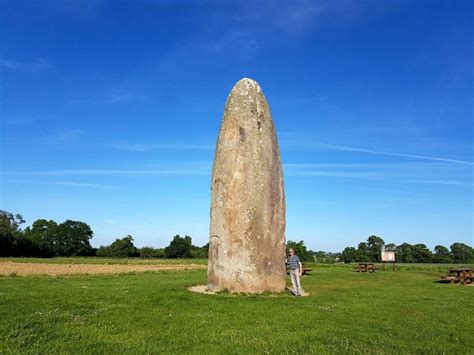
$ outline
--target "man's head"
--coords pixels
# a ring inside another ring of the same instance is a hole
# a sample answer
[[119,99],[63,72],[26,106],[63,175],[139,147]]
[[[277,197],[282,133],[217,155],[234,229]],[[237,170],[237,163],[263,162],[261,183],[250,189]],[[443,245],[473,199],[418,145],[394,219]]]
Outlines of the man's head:
[[289,248],[289,252],[290,256],[294,255],[294,249],[293,248]]

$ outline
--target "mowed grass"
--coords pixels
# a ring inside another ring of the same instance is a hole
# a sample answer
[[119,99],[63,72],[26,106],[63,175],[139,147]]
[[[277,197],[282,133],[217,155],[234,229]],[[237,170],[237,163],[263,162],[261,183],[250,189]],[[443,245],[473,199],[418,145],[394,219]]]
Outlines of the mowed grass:
[[472,354],[474,350],[473,319],[474,287],[435,283],[441,270],[447,271],[448,266],[404,267],[395,272],[388,268],[375,273],[361,274],[352,271],[352,266],[313,265],[312,275],[302,278],[303,288],[310,293],[309,297],[295,298],[285,294],[243,295],[222,294],[208,295],[189,292],[187,286],[206,283],[206,271],[162,272],[109,276],[25,277],[0,277],[0,353],[102,353],[123,352],[146,353],[349,353],[447,353]]

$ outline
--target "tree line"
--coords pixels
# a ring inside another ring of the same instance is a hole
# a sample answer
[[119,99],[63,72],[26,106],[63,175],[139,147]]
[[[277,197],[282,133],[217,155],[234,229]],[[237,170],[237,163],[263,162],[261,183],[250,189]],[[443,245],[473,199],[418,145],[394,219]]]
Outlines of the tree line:
[[[81,221],[67,220],[62,223],[58,223],[52,220],[38,219],[31,226],[22,230],[21,225],[26,222],[21,215],[0,210],[0,256],[37,257],[78,256],[121,257],[166,258],[207,258],[209,243],[201,247],[192,244],[192,237],[175,235],[168,246],[164,248],[144,247],[140,248],[134,247],[132,235],[119,238],[109,245],[93,248],[90,244],[93,232],[89,225]],[[402,263],[474,263],[474,249],[463,243],[453,243],[450,248],[440,245],[435,246],[434,251],[429,250],[425,244],[412,244],[405,243],[398,245],[391,243],[386,244],[382,238],[372,235],[364,242],[359,243],[357,247],[347,247],[340,253],[334,253],[308,250],[303,240],[297,242],[289,240],[287,244],[287,250],[292,246],[302,262],[315,261],[321,263],[343,262],[347,263],[368,261],[375,262],[381,262],[381,251],[395,251],[396,261]]]
[[396,262],[403,263],[474,263],[474,249],[466,244],[457,242],[452,244],[449,249],[441,245],[436,245],[432,252],[425,244],[413,244],[405,243],[398,245],[391,243],[386,244],[382,238],[373,235],[367,238],[367,242],[363,242],[359,243],[357,248],[353,247],[347,247],[341,252],[340,260],[346,263],[355,262],[362,262],[366,261],[377,262],[381,262],[381,254],[382,250],[395,252]]
[[188,236],[181,237],[180,235],[175,235],[168,246],[164,248],[158,248],[148,247],[136,248],[133,244],[133,237],[129,235],[121,239],[116,239],[111,245],[99,247],[96,251],[96,256],[101,257],[130,257],[153,258],[207,258],[209,244],[199,247],[192,244],[192,238]]
[[133,237],[129,235],[125,237],[117,239],[109,245],[93,248],[90,243],[93,236],[93,231],[89,225],[81,221],[67,220],[62,223],[58,223],[52,220],[38,219],[29,227],[22,230],[21,225],[26,222],[21,215],[0,210],[0,256],[7,257],[56,257],[83,256],[116,257],[168,258],[208,258],[208,244],[201,247],[193,245],[191,237],[176,235],[166,248],[156,248],[150,247],[136,248],[133,243]]

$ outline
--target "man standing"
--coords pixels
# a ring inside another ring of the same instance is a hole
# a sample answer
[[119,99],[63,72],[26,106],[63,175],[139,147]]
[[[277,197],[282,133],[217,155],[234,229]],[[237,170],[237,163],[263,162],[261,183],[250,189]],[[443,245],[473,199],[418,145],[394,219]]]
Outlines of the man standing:
[[298,297],[302,295],[302,291],[300,281],[300,277],[302,274],[302,265],[299,258],[295,253],[293,248],[289,248],[289,257],[287,260],[290,273],[290,276],[293,287],[293,293]]

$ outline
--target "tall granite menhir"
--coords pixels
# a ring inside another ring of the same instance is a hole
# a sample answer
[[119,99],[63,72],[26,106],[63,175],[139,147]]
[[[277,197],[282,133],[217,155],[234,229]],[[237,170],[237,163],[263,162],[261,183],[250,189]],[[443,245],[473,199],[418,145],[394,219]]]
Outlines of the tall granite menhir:
[[253,80],[245,78],[237,82],[228,96],[216,148],[212,174],[211,191],[210,239],[208,269],[208,288],[214,291],[227,290],[231,292],[259,293],[266,291],[283,291],[285,287],[285,202],[281,160],[275,129],[268,104],[258,83]]

